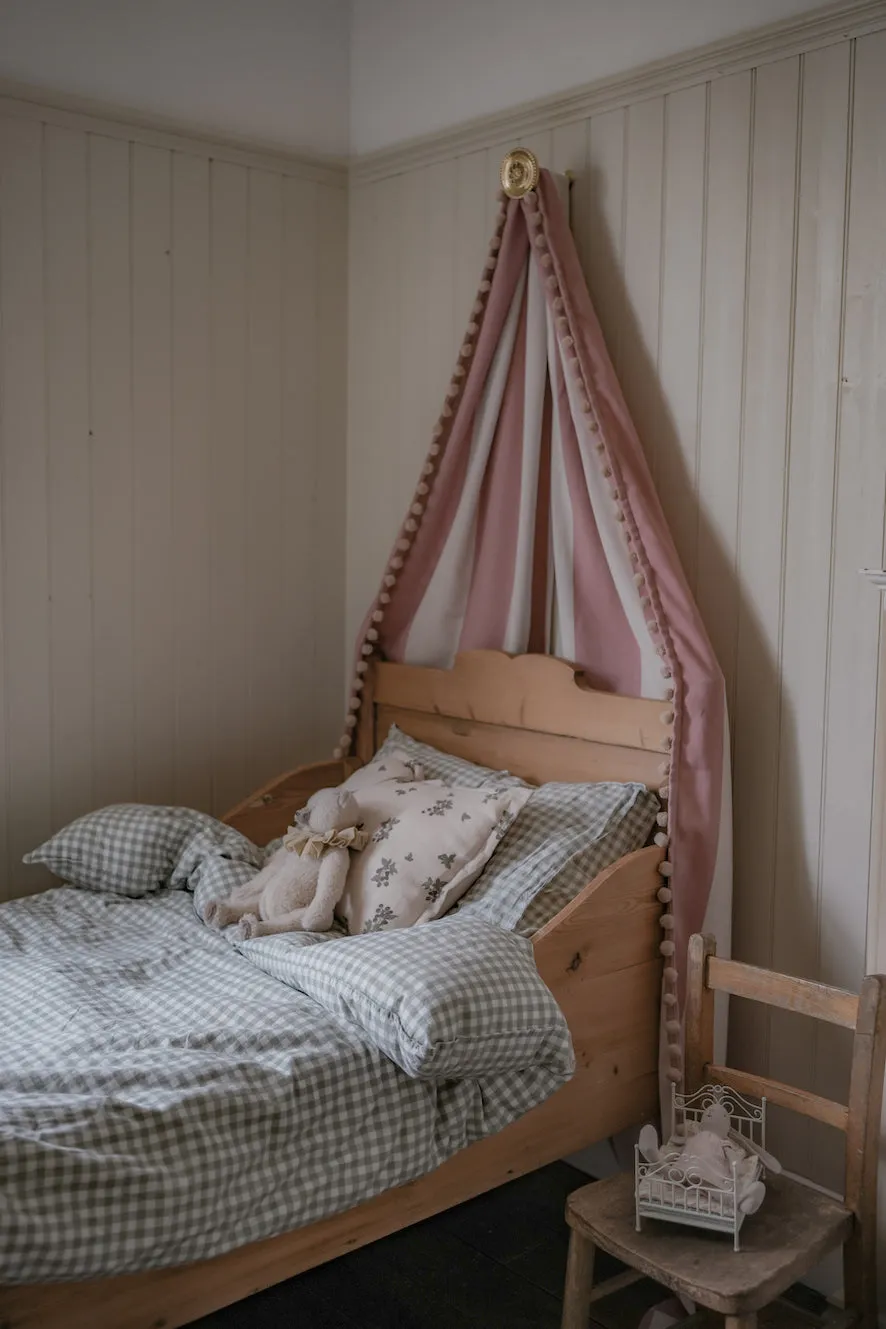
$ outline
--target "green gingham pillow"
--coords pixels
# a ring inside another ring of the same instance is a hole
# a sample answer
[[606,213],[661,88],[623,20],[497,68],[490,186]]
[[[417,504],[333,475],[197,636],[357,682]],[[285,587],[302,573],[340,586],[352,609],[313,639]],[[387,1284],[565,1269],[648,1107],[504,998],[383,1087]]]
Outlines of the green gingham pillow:
[[486,918],[504,928],[511,928],[529,937],[558,914],[598,874],[628,852],[644,846],[654,826],[659,800],[642,785],[611,782],[580,784],[550,782],[539,787],[485,869],[457,906],[462,914]]
[[[480,876],[456,907],[461,915],[483,917],[500,926],[530,936],[557,915],[593,877],[624,855],[644,846],[652,830],[660,805],[656,797],[641,784],[606,782],[588,784],[549,782],[538,788]],[[381,752],[399,750],[423,766],[426,776],[472,787],[502,788],[526,782],[506,772],[498,772],[440,751],[408,736],[393,724]]]
[[467,1079],[545,1064],[568,1080],[575,1065],[568,1025],[555,1000],[536,970],[530,942],[481,920],[451,917],[401,930],[360,934],[318,946],[250,950],[249,960],[316,1000],[324,1009],[361,1032],[410,1077],[433,1080]]
[[247,880],[263,865],[265,853],[234,829],[201,812],[185,808],[134,804],[111,805],[78,818],[24,857],[25,864],[41,864],[66,883],[87,890],[138,898],[166,887],[190,886],[194,890],[200,876],[205,877],[204,888],[209,890],[219,876],[218,888],[223,895],[241,880]]

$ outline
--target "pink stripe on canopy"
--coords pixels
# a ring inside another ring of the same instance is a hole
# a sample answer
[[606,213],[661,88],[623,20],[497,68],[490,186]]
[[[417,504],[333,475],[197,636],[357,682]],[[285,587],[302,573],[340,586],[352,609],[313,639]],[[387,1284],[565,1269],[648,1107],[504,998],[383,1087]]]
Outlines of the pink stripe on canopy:
[[501,406],[496,420],[490,454],[483,474],[478,506],[471,581],[459,650],[480,649],[505,644],[515,579],[520,511],[520,485],[523,456],[526,359],[526,327],[527,301],[521,301],[515,345],[508,366]]
[[[717,912],[727,932],[731,883],[731,799],[724,686],[721,674],[682,569],[591,303],[555,180],[543,170],[537,189],[521,199],[504,201],[457,366],[412,504],[358,641],[357,660],[376,651],[391,659],[447,668],[460,648],[483,647],[523,652],[546,631],[545,649],[583,668],[595,688],[661,699],[671,750],[662,765],[659,843],[668,846],[660,896],[669,918],[665,929],[663,1076],[679,1082],[683,1068],[678,1016],[683,1003],[687,941]],[[360,705],[358,680],[341,749],[347,750]],[[540,620],[539,592],[548,587],[547,627]]]

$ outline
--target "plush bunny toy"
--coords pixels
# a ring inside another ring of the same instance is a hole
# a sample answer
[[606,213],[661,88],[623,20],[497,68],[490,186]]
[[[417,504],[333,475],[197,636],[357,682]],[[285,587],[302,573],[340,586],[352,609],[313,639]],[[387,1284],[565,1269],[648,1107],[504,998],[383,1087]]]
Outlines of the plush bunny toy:
[[698,1125],[683,1139],[671,1139],[659,1149],[657,1133],[652,1125],[643,1126],[638,1141],[641,1154],[646,1161],[653,1164],[668,1162],[671,1166],[667,1177],[674,1182],[691,1175],[699,1177],[704,1184],[724,1188],[732,1187],[732,1162],[737,1164],[738,1208],[747,1215],[756,1212],[765,1196],[765,1186],[760,1179],[761,1163],[771,1172],[780,1173],[781,1165],[766,1150],[732,1129],[729,1113],[721,1103],[713,1103],[705,1110]]
[[322,789],[312,796],[297,823],[291,827],[280,847],[257,876],[235,888],[226,901],[213,902],[206,911],[206,922],[218,929],[238,921],[242,938],[250,938],[293,930],[326,931],[332,926],[335,907],[344,891],[349,864],[349,850],[360,851],[368,842],[368,833],[357,825],[361,813],[354,795],[346,789]]

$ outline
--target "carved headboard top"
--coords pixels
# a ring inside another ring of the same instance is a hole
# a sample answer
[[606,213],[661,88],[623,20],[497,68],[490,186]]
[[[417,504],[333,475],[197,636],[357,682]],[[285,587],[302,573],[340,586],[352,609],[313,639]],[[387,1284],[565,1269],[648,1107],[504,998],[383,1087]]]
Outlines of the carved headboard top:
[[484,650],[459,654],[451,670],[375,661],[366,674],[356,754],[362,762],[368,760],[384,739],[392,722],[416,738],[483,765],[510,771],[534,782],[551,781],[634,780],[658,787],[670,732],[660,719],[665,706],[661,701],[623,697],[594,690],[586,685],[583,674],[565,661],[545,655],[516,655]]

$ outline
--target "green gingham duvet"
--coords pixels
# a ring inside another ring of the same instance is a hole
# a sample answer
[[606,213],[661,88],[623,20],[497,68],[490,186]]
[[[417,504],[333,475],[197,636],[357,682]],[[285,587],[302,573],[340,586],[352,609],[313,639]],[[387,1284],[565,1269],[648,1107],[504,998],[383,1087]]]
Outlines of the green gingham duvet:
[[[570,1078],[571,1046],[545,1064],[468,1079],[436,1081],[409,1077],[347,1020],[337,1019],[315,1001],[256,966],[266,941],[279,957],[281,938],[238,943],[202,924],[189,890],[161,890],[144,898],[62,887],[0,908],[0,1283],[94,1277],[200,1260],[334,1213],[432,1169],[459,1149],[517,1119]],[[302,934],[287,945],[334,942]]]

